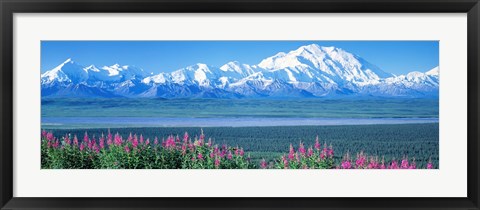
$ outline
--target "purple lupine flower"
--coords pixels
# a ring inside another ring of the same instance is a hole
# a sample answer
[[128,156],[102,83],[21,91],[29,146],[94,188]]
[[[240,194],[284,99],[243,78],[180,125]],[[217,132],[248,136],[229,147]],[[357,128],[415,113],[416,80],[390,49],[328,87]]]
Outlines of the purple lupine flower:
[[230,152],[232,151],[228,151],[227,159],[231,160],[233,157],[232,153]]
[[202,153],[198,153],[197,157],[199,160],[203,160],[203,156]]
[[220,159],[218,158],[216,158],[214,164],[217,169],[220,165]]

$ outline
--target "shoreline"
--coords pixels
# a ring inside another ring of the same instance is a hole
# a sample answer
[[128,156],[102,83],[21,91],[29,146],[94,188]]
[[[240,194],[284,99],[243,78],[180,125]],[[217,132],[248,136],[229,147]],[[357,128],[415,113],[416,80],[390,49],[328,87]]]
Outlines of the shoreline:
[[439,118],[154,118],[132,117],[42,117],[41,127],[50,129],[75,128],[93,128],[108,127],[112,128],[131,127],[162,127],[166,128],[185,127],[266,127],[291,126],[331,126],[354,125],[383,125],[439,123]]

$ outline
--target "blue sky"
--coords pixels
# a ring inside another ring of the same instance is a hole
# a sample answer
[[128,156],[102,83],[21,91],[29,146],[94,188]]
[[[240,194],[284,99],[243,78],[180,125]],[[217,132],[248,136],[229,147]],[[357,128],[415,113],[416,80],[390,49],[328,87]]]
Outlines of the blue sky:
[[263,59],[279,52],[288,52],[301,46],[315,43],[321,46],[335,46],[357,55],[388,72],[396,74],[403,74],[413,71],[427,71],[439,65],[439,41],[41,41],[41,69],[42,73],[55,67],[70,57],[78,63],[87,66],[91,64],[98,66],[112,65],[116,63],[123,65],[133,65],[142,68],[148,72],[158,73],[163,72],[169,72],[198,63],[203,63],[219,67],[228,62],[233,60],[252,65],[257,64]]

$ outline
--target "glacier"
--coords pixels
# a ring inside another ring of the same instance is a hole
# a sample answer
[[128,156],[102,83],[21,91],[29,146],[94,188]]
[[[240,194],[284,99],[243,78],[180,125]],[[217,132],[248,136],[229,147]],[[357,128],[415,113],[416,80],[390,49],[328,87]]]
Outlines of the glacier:
[[167,73],[163,72],[155,75],[149,74],[141,68],[135,66],[115,64],[111,66],[96,67],[95,65],[84,66],[75,62],[70,58],[54,68],[41,74],[41,87],[42,97],[112,98],[117,97],[170,98],[290,98],[320,97],[325,98],[332,97],[406,97],[410,98],[439,97],[439,66],[425,72],[413,71],[404,75],[395,75],[384,71],[375,65],[356,55],[336,47],[327,47],[310,44],[289,52],[280,52],[273,56],[264,59],[259,63],[255,65],[244,64],[237,61],[231,61],[220,67],[199,63]]

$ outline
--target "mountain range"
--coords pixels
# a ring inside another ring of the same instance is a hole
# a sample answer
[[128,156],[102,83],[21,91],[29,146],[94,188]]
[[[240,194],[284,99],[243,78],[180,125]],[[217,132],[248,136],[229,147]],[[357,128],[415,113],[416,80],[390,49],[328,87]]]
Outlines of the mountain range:
[[267,97],[276,98],[321,97],[343,97],[347,96],[358,97],[370,96],[379,97],[409,97],[413,98],[428,97],[438,97],[439,91],[439,67],[423,72],[413,71],[404,75],[395,75],[384,71],[375,65],[356,55],[336,47],[326,47],[310,44],[287,53],[282,52],[264,59],[256,65],[245,64],[234,61],[228,63],[220,67],[216,67],[200,63],[183,68],[169,73],[149,74],[141,68],[129,65],[116,65],[99,67],[94,65],[84,66],[69,59],[52,69],[41,74],[41,90],[43,98],[50,97],[106,98],[121,97],[169,98],[252,98]]

